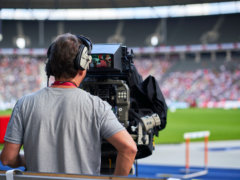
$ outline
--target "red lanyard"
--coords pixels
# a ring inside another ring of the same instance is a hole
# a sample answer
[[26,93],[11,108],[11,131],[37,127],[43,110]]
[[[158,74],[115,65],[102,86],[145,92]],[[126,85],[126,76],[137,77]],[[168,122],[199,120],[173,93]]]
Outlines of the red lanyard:
[[76,83],[69,81],[56,81],[51,85],[54,86],[55,85],[68,86],[78,87]]

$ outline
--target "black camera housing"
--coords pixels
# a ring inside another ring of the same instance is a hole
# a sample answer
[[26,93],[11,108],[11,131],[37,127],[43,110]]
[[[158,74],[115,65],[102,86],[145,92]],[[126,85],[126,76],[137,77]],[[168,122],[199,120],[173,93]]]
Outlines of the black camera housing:
[[[121,44],[94,44],[92,51],[92,61],[86,77],[81,86],[85,90],[95,95],[108,102],[112,107],[112,109],[118,119],[128,131],[136,143],[138,150],[136,157],[138,159],[151,155],[154,148],[154,135],[158,135],[158,131],[161,130],[160,125],[154,125],[147,131],[142,117],[146,118],[147,117],[151,118],[151,116],[154,112],[152,109],[152,104],[145,100],[145,96],[143,94],[141,100],[137,99],[136,93],[140,93],[142,92],[135,91],[136,85],[142,82],[142,77],[138,73],[133,62],[133,51],[129,52],[126,46],[122,46]],[[101,174],[113,174],[117,153],[114,147],[103,139],[102,146],[102,155]],[[142,100],[146,102],[141,103]]]

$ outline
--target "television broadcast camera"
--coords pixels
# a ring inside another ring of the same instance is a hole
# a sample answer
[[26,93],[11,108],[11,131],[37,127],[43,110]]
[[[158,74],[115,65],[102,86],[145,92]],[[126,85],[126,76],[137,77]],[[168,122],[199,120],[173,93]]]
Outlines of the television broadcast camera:
[[[138,148],[136,159],[144,158],[152,154],[154,147],[154,135],[158,136],[158,132],[164,128],[166,124],[167,108],[164,98],[154,77],[150,76],[145,80],[143,81],[141,76],[138,73],[133,63],[133,51],[129,53],[127,47],[120,44],[94,44],[92,51],[92,61],[86,77],[81,86],[85,90],[95,95],[108,102],[112,107],[112,109],[118,119],[128,131],[136,143]],[[114,170],[117,153],[114,147],[106,141],[102,141],[102,153],[101,174],[112,174]]]

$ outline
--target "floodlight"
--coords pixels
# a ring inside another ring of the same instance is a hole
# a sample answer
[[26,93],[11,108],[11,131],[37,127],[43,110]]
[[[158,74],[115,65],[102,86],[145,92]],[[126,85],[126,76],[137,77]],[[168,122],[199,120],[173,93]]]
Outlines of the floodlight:
[[158,45],[159,41],[159,40],[158,36],[155,36],[155,35],[151,37],[151,45],[154,46]]
[[25,38],[21,37],[18,37],[16,40],[16,44],[18,48],[22,49],[25,48],[26,44],[26,42]]

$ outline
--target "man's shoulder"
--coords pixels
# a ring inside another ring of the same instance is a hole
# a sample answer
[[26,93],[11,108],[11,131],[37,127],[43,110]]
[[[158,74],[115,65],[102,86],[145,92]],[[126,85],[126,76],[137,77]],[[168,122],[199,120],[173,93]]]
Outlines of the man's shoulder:
[[27,94],[24,96],[22,97],[25,98],[29,98],[37,96],[47,91],[48,88],[46,87],[41,89],[40,89],[34,92]]
[[80,93],[93,103],[96,107],[101,108],[105,107],[110,108],[111,108],[110,104],[106,101],[102,99],[98,96],[97,95],[93,95],[90,93],[82,89],[80,89],[78,90],[82,92]]
[[102,101],[102,99],[95,95],[93,95],[87,91],[86,91],[82,89],[78,88],[79,93],[82,95],[95,100],[99,100]]
[[27,94],[21,97],[18,101],[19,103],[23,103],[27,101],[30,101],[36,98],[39,98],[37,97],[42,95],[41,94],[45,93],[46,89],[47,88],[42,88],[44,89],[41,89],[37,91]]

